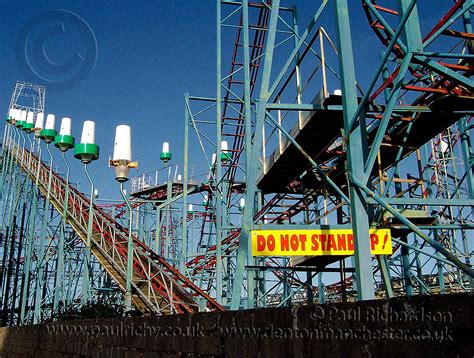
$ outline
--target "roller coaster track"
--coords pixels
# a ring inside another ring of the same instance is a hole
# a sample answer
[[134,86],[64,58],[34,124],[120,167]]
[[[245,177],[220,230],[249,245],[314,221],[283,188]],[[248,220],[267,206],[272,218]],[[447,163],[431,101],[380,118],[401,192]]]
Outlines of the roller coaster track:
[[[134,250],[133,255],[132,290],[132,302],[139,311],[146,313],[155,313],[159,314],[193,312],[204,310],[222,311],[224,308],[172,266],[135,237],[133,237]],[[94,204],[93,209],[93,225],[91,241],[91,252],[106,271],[117,283],[121,290],[125,291],[128,231],[120,225],[109,215]],[[40,160],[38,156],[10,141],[6,147],[21,170],[25,172],[32,181],[37,183],[40,191],[52,204],[58,212],[63,212],[66,184],[62,177]],[[67,207],[67,221],[82,240],[87,241],[87,232],[90,202],[81,192],[69,185],[69,191]]]
[[[412,66],[410,71],[416,81],[403,86],[404,90],[414,93],[422,93],[410,105],[415,106],[426,106],[447,95],[454,97],[472,98],[472,88],[467,88],[461,85],[451,78],[446,78],[434,71],[427,71],[421,66]],[[398,12],[394,10],[378,5],[375,0],[362,0],[361,2],[371,27],[384,46],[388,46],[395,30],[385,26],[381,13],[398,16]],[[206,255],[197,256],[187,263],[191,270],[199,271],[213,268],[215,264],[215,246],[210,246]],[[445,24],[449,22],[458,11],[465,5],[466,1],[462,0],[454,4],[423,39],[424,43],[432,38],[435,33]],[[468,78],[472,75],[474,68],[471,63],[464,61],[455,64],[438,61],[437,63],[446,68],[457,72]],[[304,208],[303,204],[306,196],[301,196],[300,200],[296,201],[287,211],[271,218],[270,222],[277,222],[283,219],[287,219],[299,213]],[[229,254],[237,248],[240,235],[240,230],[234,230],[221,242],[225,254]],[[387,87],[391,87],[399,72],[399,66],[379,87],[375,89],[368,102],[372,103]],[[272,208],[286,196],[280,193],[275,195],[253,219],[261,218],[267,213],[271,212]],[[474,35],[457,31],[446,29],[440,35],[473,41]],[[395,45],[392,51],[396,58],[402,58],[406,55],[399,46]],[[405,117],[412,117],[414,113],[408,113],[408,109]],[[430,77],[431,72],[436,76],[434,82]],[[374,117],[381,117],[381,114],[374,113]]]

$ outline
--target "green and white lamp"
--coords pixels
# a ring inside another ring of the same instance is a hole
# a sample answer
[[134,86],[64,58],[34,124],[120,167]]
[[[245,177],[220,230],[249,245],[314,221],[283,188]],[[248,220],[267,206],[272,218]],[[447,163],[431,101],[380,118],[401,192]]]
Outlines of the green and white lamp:
[[208,194],[204,195],[203,199],[201,204],[203,204],[201,205],[207,207],[209,203],[208,199],[208,195],[206,195]]
[[44,127],[44,113],[42,112],[38,113],[37,114],[34,129],[34,134],[36,138],[40,138],[40,134]]
[[131,135],[131,130],[130,126],[126,125],[120,125],[116,127],[113,157],[109,164],[115,168],[115,179],[119,182],[123,182],[128,181],[129,172],[130,168],[135,168],[138,166],[137,162],[132,162]]
[[23,125],[23,130],[27,132],[31,132],[34,128],[35,125],[34,120],[34,112],[28,112],[26,121]]
[[70,149],[74,148],[75,138],[71,134],[71,124],[72,120],[68,117],[63,117],[61,123],[60,131],[59,134],[55,136],[54,144],[60,151],[65,152]]
[[225,164],[231,159],[230,152],[229,154],[228,147],[228,142],[226,141],[222,141],[221,144],[221,155],[220,155],[222,163]]
[[74,158],[81,160],[85,165],[99,158],[99,146],[95,144],[95,121],[86,120],[83,125],[83,129],[81,139],[81,143],[75,144],[74,151]]
[[193,204],[188,204],[188,208],[187,213],[189,214],[193,214],[194,212],[193,208]]
[[11,123],[15,119],[17,111],[18,110],[14,108],[10,108],[8,113],[6,117],[6,122]]
[[54,129],[55,125],[55,115],[53,114],[48,114],[46,118],[46,123],[44,128],[40,132],[40,138],[42,139],[48,144],[54,141],[56,134],[57,136],[57,131]]
[[165,163],[172,159],[172,153],[170,152],[169,143],[170,142],[163,142],[162,148],[162,152],[160,154],[160,159]]
[[15,126],[21,129],[26,121],[27,115],[27,111],[25,110],[21,110],[19,115],[19,119],[18,117],[15,122]]

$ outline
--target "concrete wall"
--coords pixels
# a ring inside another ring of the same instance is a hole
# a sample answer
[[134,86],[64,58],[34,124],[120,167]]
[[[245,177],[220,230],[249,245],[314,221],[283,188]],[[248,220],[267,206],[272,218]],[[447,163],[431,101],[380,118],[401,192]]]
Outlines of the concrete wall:
[[399,357],[474,356],[474,334],[472,329],[474,320],[474,293],[444,296],[423,296],[385,301],[370,301],[351,304],[333,304],[286,308],[154,317],[143,317],[69,321],[24,327],[0,328],[0,357],[62,357],[82,356],[105,357],[188,357],[197,356],[264,357],[326,357],[330,356],[351,357]]

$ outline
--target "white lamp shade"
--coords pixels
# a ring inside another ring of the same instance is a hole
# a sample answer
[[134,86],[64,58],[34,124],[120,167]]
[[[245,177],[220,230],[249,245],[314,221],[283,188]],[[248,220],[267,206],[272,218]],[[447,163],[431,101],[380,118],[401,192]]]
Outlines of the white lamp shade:
[[243,208],[245,207],[245,198],[241,198],[239,202],[240,207]]
[[182,179],[182,178],[181,174],[178,174],[177,179],[179,181],[183,180]]
[[71,122],[72,122],[71,118],[67,117],[63,117],[61,121],[60,131],[60,135],[66,135],[70,136],[71,134]]
[[162,153],[168,153],[170,152],[169,143],[170,142],[163,142],[162,151]]
[[188,211],[191,212],[193,211],[193,204],[189,204],[188,207]]
[[9,111],[8,116],[14,118],[15,118],[16,113],[16,109],[14,108],[10,108]]
[[95,123],[94,121],[86,120],[88,121],[84,121],[81,139],[81,143],[85,144],[86,143],[95,144]]
[[338,89],[337,89],[335,90],[334,91],[334,95],[337,96],[342,96],[342,90]]
[[55,126],[55,115],[53,114],[48,114],[46,118],[45,130],[46,129],[54,130]]
[[38,129],[43,129],[44,127],[44,113],[41,112],[37,114],[36,119],[35,128]]
[[213,166],[216,162],[216,153],[213,153],[212,156],[212,164]]
[[131,130],[130,126],[126,125],[120,125],[116,127],[115,142],[113,156],[113,160],[123,160],[130,161],[132,160],[131,141]]
[[228,150],[228,142],[226,141],[222,141],[221,144],[221,151],[223,152],[227,152]]
[[20,113],[19,120],[22,121],[26,121],[27,113],[27,111],[26,110],[22,110]]
[[26,122],[29,123],[33,124],[34,122],[34,112],[28,112]]

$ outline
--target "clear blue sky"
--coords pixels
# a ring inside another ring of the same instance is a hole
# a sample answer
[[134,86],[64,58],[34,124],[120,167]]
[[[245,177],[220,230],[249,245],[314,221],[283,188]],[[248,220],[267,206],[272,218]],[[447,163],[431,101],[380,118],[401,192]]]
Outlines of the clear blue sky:
[[[215,0],[192,0],[154,1],[150,0],[128,1],[52,1],[3,1],[0,16],[2,27],[2,65],[0,71],[0,110],[6,113],[12,89],[16,80],[33,81],[22,72],[17,60],[16,41],[22,29],[30,19],[41,13],[57,9],[67,10],[79,15],[88,23],[96,38],[98,51],[97,60],[88,77],[67,91],[46,91],[46,113],[56,113],[58,128],[62,115],[73,118],[73,134],[79,139],[83,120],[90,119],[96,121],[96,142],[101,146],[101,159],[90,166],[102,197],[117,197],[118,190],[113,178],[113,171],[107,168],[107,158],[112,153],[115,125],[128,124],[132,126],[132,136],[134,144],[133,155],[139,162],[139,172],[148,172],[160,167],[159,154],[163,140],[170,141],[176,161],[181,163],[184,107],[183,94],[188,92],[194,95],[215,97]],[[350,0],[354,15],[353,22],[354,42],[358,49],[357,61],[364,66],[358,66],[357,75],[362,84],[367,83],[378,57],[372,52],[378,42],[370,30],[362,13],[359,1]],[[51,37],[45,44],[46,55],[55,63],[65,63],[77,52],[82,54],[85,49],[77,33],[66,28],[64,35]],[[298,0],[298,4],[302,31],[317,2]],[[426,10],[424,20],[431,24],[435,19],[431,15],[439,12],[437,4],[442,2],[420,1],[420,6]],[[74,162],[72,178],[84,181],[81,167],[69,152],[69,161]],[[223,59],[225,73],[230,61],[228,52]],[[328,24],[335,26],[329,16]],[[87,191],[87,186],[81,186],[81,190]],[[334,34],[332,27],[329,32]]]

